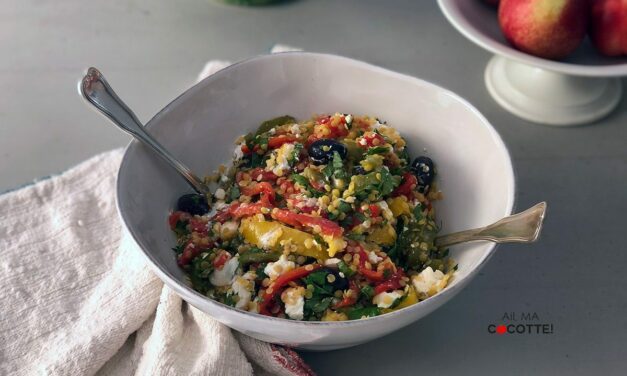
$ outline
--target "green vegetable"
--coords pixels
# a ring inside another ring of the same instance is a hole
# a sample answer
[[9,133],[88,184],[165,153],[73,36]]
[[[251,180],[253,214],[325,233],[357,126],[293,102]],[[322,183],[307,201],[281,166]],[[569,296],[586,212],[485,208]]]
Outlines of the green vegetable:
[[400,164],[405,165],[409,165],[411,161],[411,159],[408,152],[408,148],[406,147],[404,147],[404,148],[396,153],[402,163]]
[[375,292],[373,287],[369,285],[365,285],[365,286],[361,288],[361,294],[368,300],[370,300],[375,294]]
[[357,241],[363,241],[366,239],[366,235],[365,234],[349,233],[344,235],[346,238]]
[[319,270],[310,274],[301,280],[307,285],[307,289],[312,292],[311,298],[305,299],[304,308],[304,315],[310,319],[320,319],[325,310],[332,304],[334,290],[332,285],[328,283],[326,279],[328,272],[323,270]]
[[264,157],[260,155],[255,152],[254,152],[250,154],[249,160],[248,167],[253,168],[260,167],[265,165],[264,158]]
[[366,154],[369,155],[380,154],[384,154],[390,151],[390,148],[386,146],[378,146],[374,147],[370,147],[367,151]]
[[189,274],[190,280],[194,288],[204,294],[212,286],[208,279],[210,274],[213,270],[213,266],[212,263],[208,261],[209,252],[205,252],[200,255],[192,260],[190,267]]
[[391,193],[401,182],[401,177],[392,175],[387,168],[383,168],[380,172],[381,172],[381,184],[378,190],[381,197],[385,196]]
[[223,303],[225,304],[234,308],[237,302],[235,299],[235,295],[237,294],[228,293],[224,296]]
[[[387,168],[383,168],[364,175],[354,175],[351,180],[354,184],[355,195],[361,200],[365,199],[372,191],[377,191],[377,199],[380,199],[385,196],[390,194],[401,182],[401,177],[392,175]],[[380,179],[377,178],[377,174],[380,174]]]
[[344,274],[345,277],[349,278],[356,273],[343,261],[340,261],[338,264],[338,268],[340,272]]
[[357,162],[361,160],[363,155],[363,149],[357,144],[355,140],[349,139],[344,139],[343,142],[347,148],[347,159],[356,163]]
[[307,299],[304,304],[304,312],[310,311],[311,313],[317,316],[325,312],[329,307],[331,303],[333,298],[331,297],[313,298]]
[[175,226],[174,231],[177,237],[181,237],[189,234],[189,232],[187,228],[187,222],[185,221],[178,220]]
[[251,264],[249,263],[273,262],[277,261],[280,257],[282,253],[276,252],[267,252],[257,248],[250,249],[252,250],[241,253],[239,259],[240,264],[242,265]]
[[348,180],[348,174],[344,167],[344,163],[341,157],[337,151],[334,151],[333,156],[331,163],[327,164],[322,171],[328,181],[332,182],[336,179]]
[[346,201],[342,200],[343,201],[340,201],[338,208],[339,211],[343,213],[347,213],[351,211],[352,210],[352,206],[348,203]]
[[440,258],[437,254],[437,248],[435,245],[435,238],[439,229],[433,219],[428,217],[422,217],[416,218],[412,216],[404,225],[397,239],[395,246],[402,254],[408,267],[415,270],[420,270],[429,265],[436,259]]
[[316,190],[312,187],[310,183],[308,178],[299,174],[292,174],[290,177],[292,181],[300,185],[301,186],[310,193],[314,197],[319,197],[323,195],[324,195],[324,193]]
[[233,185],[229,190],[229,195],[228,193],[229,201],[230,202],[237,200],[240,197],[241,193],[238,186],[237,185]]
[[296,119],[293,117],[288,115],[284,115],[276,118],[265,121],[259,126],[255,134],[255,136],[265,133],[274,128],[282,125],[296,123]]
[[419,203],[414,207],[413,211],[413,215],[416,220],[418,220],[422,219],[423,215],[423,208],[421,204]]
[[288,157],[288,161],[291,167],[295,161],[296,163],[299,159],[300,153],[303,148],[304,148],[303,144],[298,143],[294,143],[294,148],[289,158]]
[[267,263],[260,263],[255,271],[257,278],[256,276],[256,281],[260,282],[264,280],[266,278],[268,278],[268,275],[266,275],[264,270],[267,265]]
[[371,317],[378,316],[381,312],[379,308],[377,307],[365,307],[363,308],[355,308],[348,311],[347,314],[349,320],[353,320],[362,318],[363,317]]

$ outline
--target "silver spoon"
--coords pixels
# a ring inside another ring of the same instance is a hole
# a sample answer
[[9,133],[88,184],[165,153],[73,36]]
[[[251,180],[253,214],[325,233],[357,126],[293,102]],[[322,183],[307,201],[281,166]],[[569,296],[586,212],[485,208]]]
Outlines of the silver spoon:
[[515,242],[520,243],[526,243],[536,241],[540,233],[545,215],[547,206],[546,202],[541,202],[523,212],[506,217],[490,225],[480,228],[453,233],[437,237],[435,241],[437,247],[444,247],[456,244],[475,241],[485,240],[497,243]]
[[[79,89],[83,97],[91,104],[120,128],[130,134],[139,141],[148,146],[180,173],[195,191],[201,194],[210,194],[207,186],[187,167],[170,154],[167,150],[146,131],[136,116],[116,94],[99,71],[93,67],[88,69],[87,73],[80,83]],[[437,237],[436,246],[443,247],[459,243],[483,240],[493,241],[497,243],[510,242],[532,242],[536,240],[540,232],[546,209],[546,203],[543,202],[521,213],[504,218],[493,224],[482,228],[463,231]]]
[[190,185],[197,193],[206,195],[210,192],[207,187],[200,178],[196,175],[186,166],[173,156],[157,141],[147,132],[136,116],[130,109],[116,94],[105,79],[103,75],[96,68],[90,67],[81,81],[79,87],[80,92],[85,99],[120,128],[126,132],[132,135],[135,139],[148,146],[180,173]]

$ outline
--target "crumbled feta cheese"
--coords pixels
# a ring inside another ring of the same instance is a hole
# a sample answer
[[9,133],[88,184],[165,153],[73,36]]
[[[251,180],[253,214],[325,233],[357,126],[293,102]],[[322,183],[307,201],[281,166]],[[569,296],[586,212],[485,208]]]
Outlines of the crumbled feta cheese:
[[235,147],[233,154],[233,157],[235,161],[239,160],[243,158],[242,144],[237,144]]
[[293,205],[298,208],[310,207],[313,208],[318,206],[319,200],[318,198],[313,197],[309,197],[302,194],[296,194],[291,197],[291,200],[296,203]]
[[351,124],[353,120],[353,116],[349,114],[348,114],[346,115],[345,116],[345,121],[347,125],[350,125]]
[[242,276],[235,278],[233,282],[231,287],[233,291],[239,298],[235,306],[236,308],[243,309],[247,309],[248,305],[251,300],[252,292],[254,289],[254,282],[247,279]]
[[302,320],[304,317],[304,299],[305,289],[302,287],[287,288],[281,295],[281,299],[285,306],[285,311],[286,315],[292,319],[297,320]]
[[249,271],[242,275],[242,278],[246,279],[250,281],[254,281],[257,277],[257,275],[255,271]]
[[277,159],[277,167],[278,167],[284,170],[289,168],[289,161],[291,157],[295,147],[293,143],[287,143],[289,144],[285,144],[278,150],[276,161]]
[[373,251],[370,251],[368,254],[368,259],[371,264],[378,264],[381,260],[382,262],[382,258],[376,255],[377,254]]
[[403,296],[403,290],[396,290],[389,292],[383,292],[378,294],[374,296],[372,302],[380,308],[389,308],[395,301]]
[[239,257],[235,256],[227,261],[221,269],[215,269],[211,274],[209,280],[213,286],[225,286],[230,285],[233,279],[235,272],[239,265]]
[[293,156],[295,145],[292,143],[286,143],[279,148],[272,152],[269,159],[266,162],[266,170],[271,171],[278,176],[283,176],[283,172],[290,169],[290,162]]
[[218,201],[214,204],[214,208],[217,212],[218,211],[228,206],[228,204],[223,201]]
[[379,128],[385,124],[385,122],[382,123],[378,118],[376,118],[374,123],[373,126],[374,129],[378,129]]
[[444,274],[439,270],[434,271],[431,267],[428,267],[419,274],[412,277],[412,283],[418,295],[422,298],[432,296],[441,291],[447,285],[449,276]]
[[278,261],[268,263],[264,269],[264,273],[272,280],[278,278],[278,276],[295,268],[295,263],[291,261],[288,261],[285,255],[281,255]]
[[281,236],[283,232],[281,226],[275,226],[272,230],[265,233],[259,237],[259,244],[262,248],[267,249],[274,247]]
[[224,200],[226,193],[223,188],[219,188],[215,191],[214,196],[219,200]]
[[376,204],[381,208],[383,218],[394,223],[396,222],[395,218],[393,213],[389,207],[386,201],[380,201]]
[[238,225],[237,221],[227,221],[220,226],[220,238],[224,240],[228,240],[232,239],[237,235],[238,229]]
[[296,123],[297,124],[293,124],[289,129],[290,132],[297,137],[300,137],[301,133],[300,125]]

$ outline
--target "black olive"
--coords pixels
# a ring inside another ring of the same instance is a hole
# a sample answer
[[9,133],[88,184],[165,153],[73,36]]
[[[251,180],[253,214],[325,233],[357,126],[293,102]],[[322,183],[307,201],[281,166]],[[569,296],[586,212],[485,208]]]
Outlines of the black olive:
[[326,280],[335,290],[343,290],[348,289],[349,285],[349,281],[346,277],[342,277],[339,272],[333,269],[324,267],[326,268],[320,269],[327,273]]
[[432,183],[435,176],[435,169],[433,161],[429,157],[423,156],[415,158],[411,165],[411,169],[413,173],[416,177],[418,181],[417,188],[416,188],[419,192],[424,193],[428,192],[429,188]]
[[339,156],[344,160],[347,155],[347,149],[345,145],[333,139],[321,139],[314,142],[309,146],[308,150],[309,156],[313,163],[317,165],[327,164],[333,160],[334,152],[338,152]]
[[185,194],[178,199],[177,204],[177,210],[189,213],[193,215],[203,215],[209,212],[209,206],[205,197],[205,196],[197,194]]

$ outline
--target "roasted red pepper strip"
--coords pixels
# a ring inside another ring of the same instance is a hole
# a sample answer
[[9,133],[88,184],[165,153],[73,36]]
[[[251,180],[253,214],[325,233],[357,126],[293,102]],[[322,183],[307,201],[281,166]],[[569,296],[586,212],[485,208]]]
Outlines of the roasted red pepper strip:
[[382,271],[376,271],[370,270],[364,267],[359,270],[359,272],[371,281],[376,282],[380,282],[384,280],[384,276]]
[[221,269],[231,257],[230,253],[226,251],[223,250],[219,252],[219,253],[216,257],[213,262],[213,266],[218,269]]
[[305,143],[307,147],[308,146],[315,141],[319,139],[328,138],[342,138],[346,136],[349,132],[346,123],[345,117],[343,116],[338,124],[334,125],[330,122],[331,118],[328,116],[317,118],[317,124],[314,125],[314,132],[307,139]]
[[404,274],[403,270],[399,268],[396,273],[393,274],[391,278],[385,281],[380,283],[375,286],[375,294],[380,294],[380,293],[401,288],[400,282]]
[[250,171],[250,176],[253,181],[276,181],[279,177],[271,171],[267,171],[261,168],[256,168]]
[[243,217],[255,215],[261,213],[263,208],[270,208],[271,206],[266,203],[260,202],[252,204],[248,204],[242,203],[237,202],[232,204],[227,208],[219,212],[214,215],[213,220],[220,222],[223,222],[230,218],[235,218],[235,219]]
[[385,140],[380,134],[373,132],[367,132],[365,135],[357,139],[357,145],[363,148],[368,148],[378,146],[382,146],[386,144]]
[[192,231],[200,234],[205,235],[208,233],[207,222],[206,222],[195,217],[194,217],[190,219],[189,223],[191,230]]
[[189,264],[195,257],[203,251],[208,249],[207,247],[211,248],[211,245],[203,247],[195,245],[192,242],[188,242],[184,249],[182,253],[179,257],[177,261],[178,265],[182,267]]
[[[369,204],[368,207],[369,214],[371,218],[374,218],[379,216],[381,212],[381,208],[378,205],[374,204]],[[359,206],[358,211],[363,213],[365,211],[360,208]]]
[[248,154],[252,153],[251,152],[250,148],[245,144],[244,143],[241,147],[242,152],[247,155]]
[[189,213],[181,211],[176,211],[172,213],[171,213],[168,219],[169,225],[172,231],[173,230],[175,229],[177,224],[180,220],[182,222],[186,222],[191,219],[191,215]]
[[417,185],[417,179],[414,175],[409,172],[405,172],[401,184],[392,192],[392,196],[396,197],[401,195],[405,196],[410,199],[413,198],[413,192]]
[[334,309],[349,307],[353,305],[358,301],[360,290],[355,281],[350,279],[349,286],[349,292],[344,295],[343,299],[332,307]]
[[272,315],[268,308],[274,300],[276,296],[278,296],[289,283],[305,277],[323,266],[319,264],[309,264],[311,265],[302,266],[282,274],[266,289],[262,297],[262,299],[259,305],[259,313],[266,315]]
[[297,138],[293,136],[285,135],[280,135],[268,139],[268,148],[273,149],[280,148],[283,144],[290,143],[297,141]]
[[311,228],[319,226],[322,234],[337,237],[342,236],[343,230],[336,222],[320,217],[299,213],[294,213],[288,210],[280,209],[274,209],[272,212],[272,217],[277,220],[293,226],[303,226]]
[[254,196],[260,193],[260,202],[265,203],[269,205],[273,205],[275,200],[275,192],[271,184],[267,182],[261,182],[257,183],[254,183],[246,187],[241,188],[241,194],[248,196]]
[[367,268],[365,264],[368,260],[368,256],[363,247],[359,246],[359,273],[366,277],[368,279],[374,282],[381,282],[384,280],[384,276],[383,271],[374,271]]

